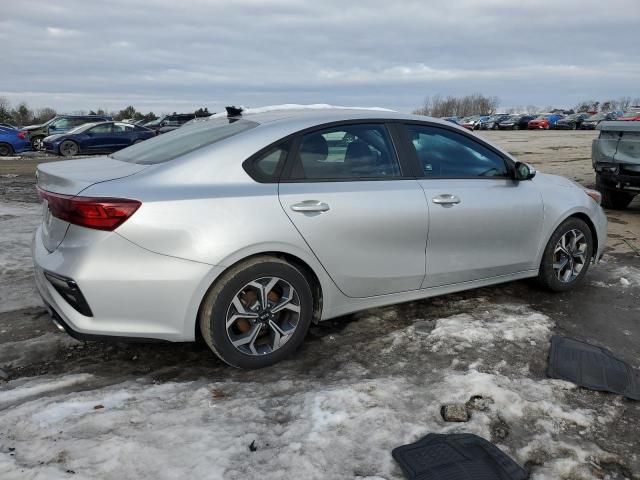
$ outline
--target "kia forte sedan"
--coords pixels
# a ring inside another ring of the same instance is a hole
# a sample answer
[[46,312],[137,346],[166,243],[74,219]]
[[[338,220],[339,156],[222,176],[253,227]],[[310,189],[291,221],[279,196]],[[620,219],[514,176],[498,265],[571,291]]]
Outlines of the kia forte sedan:
[[606,240],[608,222],[599,204],[601,195],[562,177],[542,174],[490,143],[449,122],[392,112],[339,109],[235,113],[190,125],[104,157],[42,164],[37,169],[37,186],[45,216],[33,239],[36,284],[58,327],[79,338],[190,341],[201,335],[214,353],[233,367],[261,368],[286,358],[302,343],[310,324],[360,310],[532,277],[551,290],[561,292],[581,284],[591,263],[601,256]]

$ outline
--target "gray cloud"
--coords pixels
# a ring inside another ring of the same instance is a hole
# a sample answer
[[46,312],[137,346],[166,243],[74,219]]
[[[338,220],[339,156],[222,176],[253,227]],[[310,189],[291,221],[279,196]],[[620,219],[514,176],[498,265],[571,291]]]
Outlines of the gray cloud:
[[581,99],[640,95],[640,57],[635,40],[640,22],[640,4],[635,0],[598,0],[532,1],[524,0],[400,1],[376,0],[353,2],[330,0],[311,2],[287,0],[230,2],[226,1],[174,0],[89,2],[82,0],[23,0],[3,5],[0,21],[0,43],[3,47],[0,59],[0,94],[13,101],[26,100],[34,107],[51,106],[60,110],[95,108],[119,109],[130,103],[141,109],[158,111],[191,110],[202,105],[218,111],[226,104],[327,103],[413,109],[426,95],[480,92],[501,97],[504,106],[531,104],[572,105]]

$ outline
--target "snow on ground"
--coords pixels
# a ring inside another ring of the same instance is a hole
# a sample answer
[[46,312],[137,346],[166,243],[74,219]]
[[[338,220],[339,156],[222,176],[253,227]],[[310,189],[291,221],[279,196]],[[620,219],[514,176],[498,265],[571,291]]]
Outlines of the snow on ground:
[[[373,326],[401,320],[401,308],[376,309],[341,331],[339,339],[327,335],[310,347],[320,360],[300,369],[299,357],[260,371],[230,375],[227,380],[155,383],[143,378],[95,389],[96,377],[79,375],[11,381],[0,391],[0,479],[72,478],[76,479],[167,478],[284,479],[403,478],[390,453],[395,446],[414,441],[428,433],[471,432],[494,441],[523,466],[527,461],[539,466],[531,478],[591,478],[588,462],[603,455],[599,448],[588,441],[590,428],[612,421],[615,403],[605,412],[569,406],[566,396],[576,387],[561,381],[532,377],[530,359],[544,357],[553,323],[551,319],[523,305],[498,305],[479,298],[473,306],[460,304],[467,312],[433,320],[422,319],[356,343]],[[444,423],[439,408],[445,402],[466,402],[477,396],[469,423]],[[354,342],[341,348],[335,343],[341,339]],[[511,432],[510,442],[501,442]],[[45,393],[34,399],[34,392]],[[253,441],[257,451],[249,450]]]
[[42,304],[34,284],[30,248],[32,235],[41,221],[41,205],[30,203],[0,203],[0,312],[5,312]]

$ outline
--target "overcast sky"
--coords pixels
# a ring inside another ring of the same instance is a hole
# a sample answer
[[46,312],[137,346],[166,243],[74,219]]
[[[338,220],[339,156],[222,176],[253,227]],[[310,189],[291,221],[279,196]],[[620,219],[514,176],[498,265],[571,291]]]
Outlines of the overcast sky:
[[428,94],[459,95],[477,92],[500,97],[502,106],[535,105],[573,106],[582,99],[628,96],[640,97],[640,0],[483,0],[368,0],[253,1],[157,0],[0,0],[0,94],[14,103],[25,100],[33,107],[51,106],[61,111],[96,109],[118,110],[132,103],[139,111],[190,111],[204,105],[214,112],[229,104],[257,106],[285,103],[328,103],[353,106],[378,106],[411,112]]

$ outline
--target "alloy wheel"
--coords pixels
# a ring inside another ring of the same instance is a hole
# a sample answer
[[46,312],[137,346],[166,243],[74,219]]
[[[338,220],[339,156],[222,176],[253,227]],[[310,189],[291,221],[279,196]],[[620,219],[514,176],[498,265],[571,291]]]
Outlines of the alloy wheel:
[[298,294],[291,284],[278,277],[262,277],[248,283],[239,291],[234,296],[227,310],[225,327],[229,340],[236,349],[246,355],[262,355],[274,352],[284,345],[291,337],[297,328],[300,318],[300,299]]
[[553,269],[558,280],[564,283],[571,283],[579,276],[587,261],[586,255],[588,247],[586,236],[580,230],[572,229],[565,233],[559,240],[555,246],[553,260]]
[[37,137],[32,140],[32,148],[37,151],[42,150],[43,146],[43,140],[41,137]]
[[60,151],[62,155],[67,156],[73,156],[77,154],[79,149],[78,150],[78,146],[75,142],[69,141],[64,141],[60,147]]

